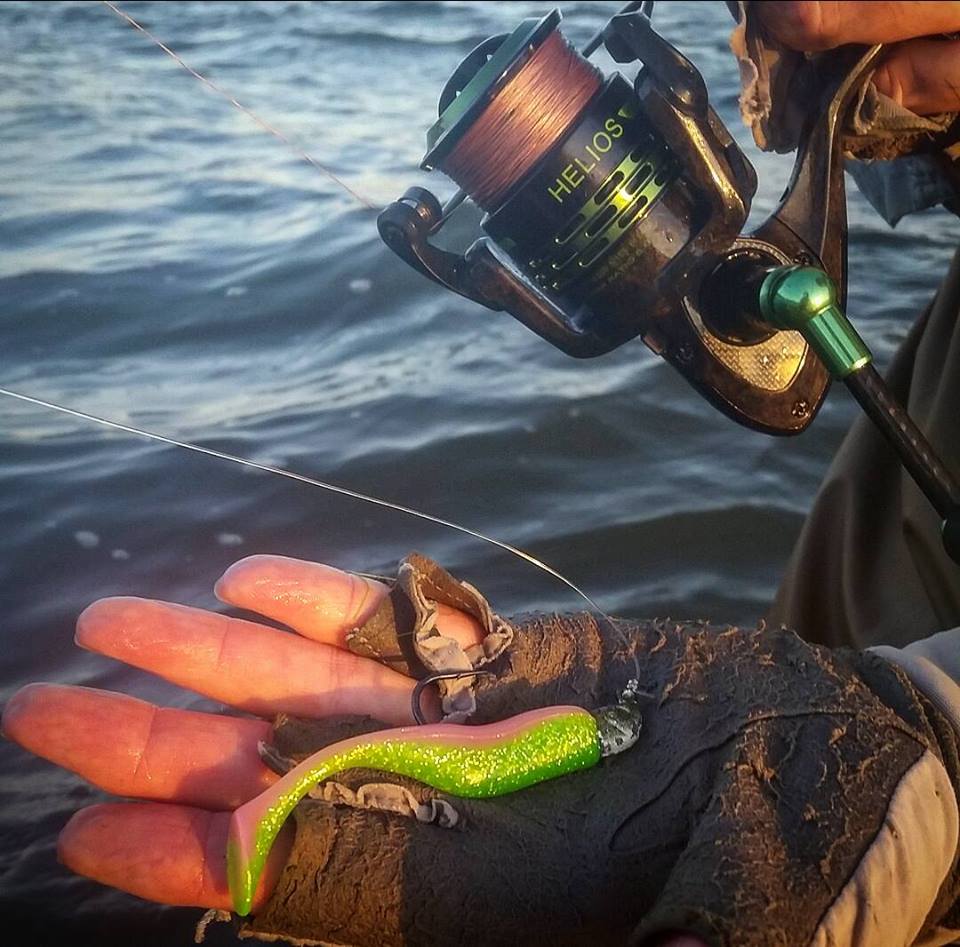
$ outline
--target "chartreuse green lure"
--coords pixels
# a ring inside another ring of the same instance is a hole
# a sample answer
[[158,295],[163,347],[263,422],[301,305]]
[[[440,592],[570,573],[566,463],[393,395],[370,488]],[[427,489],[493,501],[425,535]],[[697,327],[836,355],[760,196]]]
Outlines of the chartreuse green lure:
[[396,728],[348,739],[324,748],[301,762],[263,793],[238,808],[231,818],[227,847],[227,873],[234,911],[242,916],[248,914],[272,844],[292,809],[317,783],[345,769],[357,767],[371,768],[408,776],[455,796],[482,798],[507,794],[546,780],[595,766],[604,757],[633,746],[639,736],[641,721],[633,681],[619,703],[592,713],[577,707],[559,706],[527,712],[500,722],[477,726],[446,724]]

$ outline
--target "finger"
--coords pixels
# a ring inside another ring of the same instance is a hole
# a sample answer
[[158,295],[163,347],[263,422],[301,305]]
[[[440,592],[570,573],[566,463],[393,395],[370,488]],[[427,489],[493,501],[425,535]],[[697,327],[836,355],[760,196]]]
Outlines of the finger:
[[960,41],[926,40],[915,40],[897,45],[885,58],[874,74],[873,80],[878,90],[917,114],[926,115],[960,110]]
[[914,2],[810,2],[806,0],[768,0],[754,5],[766,29],[776,38],[792,48],[805,51],[821,51],[848,43],[884,43],[960,30],[960,2],[936,2],[929,0]]
[[276,780],[276,775],[260,761],[256,743],[268,740],[272,728],[264,721],[159,707],[132,697],[85,688],[48,684],[31,684],[17,692],[5,705],[2,721],[2,733],[31,752],[72,771],[106,791],[117,795],[176,802],[213,809],[233,809],[259,794]]
[[280,712],[311,718],[337,714],[366,714],[389,723],[410,723],[411,680],[373,661],[269,627],[189,607],[133,598],[113,598],[101,600],[88,607],[77,621],[76,644],[159,675],[176,684],[254,714],[268,717]]
[[[226,842],[230,814],[159,803],[112,803],[93,806],[77,812],[63,830],[58,840],[58,856],[65,865],[76,873],[146,899],[164,904],[224,909],[231,906],[226,874]],[[288,857],[293,839],[292,826],[286,826],[279,835],[270,856],[254,902],[255,908],[267,900]]]
[[[287,625],[306,637],[343,648],[347,633],[367,621],[374,613],[388,590],[383,583],[316,563],[276,556],[254,556],[239,561],[230,567],[217,583],[215,589],[217,596],[227,604],[253,611]],[[440,604],[438,626],[444,634],[455,638],[465,647],[480,641],[483,635],[478,621],[458,610]]]

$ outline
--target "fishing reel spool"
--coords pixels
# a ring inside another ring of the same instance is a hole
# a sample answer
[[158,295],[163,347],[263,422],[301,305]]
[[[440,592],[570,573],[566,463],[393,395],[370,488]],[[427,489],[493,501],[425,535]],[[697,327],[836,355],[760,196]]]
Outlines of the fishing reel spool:
[[[743,233],[757,181],[755,171],[708,102],[704,80],[692,63],[652,28],[648,4],[631,3],[579,53],[559,34],[560,12],[522,22],[513,32],[484,41],[459,65],[440,96],[438,120],[428,132],[423,168],[442,170],[462,188],[445,208],[429,190],[414,186],[381,213],[377,223],[383,240],[405,261],[435,282],[494,311],[506,311],[567,354],[580,358],[602,355],[638,336],[727,416],[753,429],[781,435],[801,433],[816,415],[833,377],[844,380],[943,517],[945,545],[960,563],[960,489],[870,365],[870,354],[845,317],[847,225],[840,123],[882,47],[849,46],[834,53],[800,144],[790,182],[776,211],[752,233]],[[439,248],[430,240],[467,195],[485,212],[481,235],[463,255]],[[617,64],[641,64],[632,82],[617,73],[606,79],[587,59],[601,43]]]

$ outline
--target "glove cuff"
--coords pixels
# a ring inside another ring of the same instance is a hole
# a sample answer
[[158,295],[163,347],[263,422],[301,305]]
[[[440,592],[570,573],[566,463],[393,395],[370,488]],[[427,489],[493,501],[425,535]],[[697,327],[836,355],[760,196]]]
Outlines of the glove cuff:
[[[953,629],[929,637],[902,648],[879,646],[869,649],[869,653],[883,659],[899,676],[908,680],[924,710],[926,729],[933,733],[940,760],[951,783],[948,801],[955,806],[960,798],[960,686],[957,682],[960,677],[960,629]],[[954,942],[960,935],[960,841],[960,832],[955,821],[945,817],[939,831],[953,846],[954,852],[952,862],[930,916],[928,937],[918,943],[935,945]],[[930,799],[930,813],[937,808],[941,800]]]

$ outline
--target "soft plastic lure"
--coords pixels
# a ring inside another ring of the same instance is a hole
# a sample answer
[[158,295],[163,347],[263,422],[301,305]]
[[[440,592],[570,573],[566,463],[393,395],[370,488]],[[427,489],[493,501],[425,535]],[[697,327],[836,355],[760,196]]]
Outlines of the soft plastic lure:
[[235,810],[230,823],[227,850],[228,881],[235,913],[248,915],[269,852],[282,825],[300,800],[317,783],[347,768],[366,767],[408,776],[453,795],[478,798],[507,794],[546,780],[595,766],[604,757],[631,747],[640,735],[641,715],[634,699],[635,685],[627,689],[620,703],[591,713],[578,707],[560,706],[526,712],[500,722],[478,726],[447,724],[396,728],[348,739],[321,749],[285,774],[275,785]]

